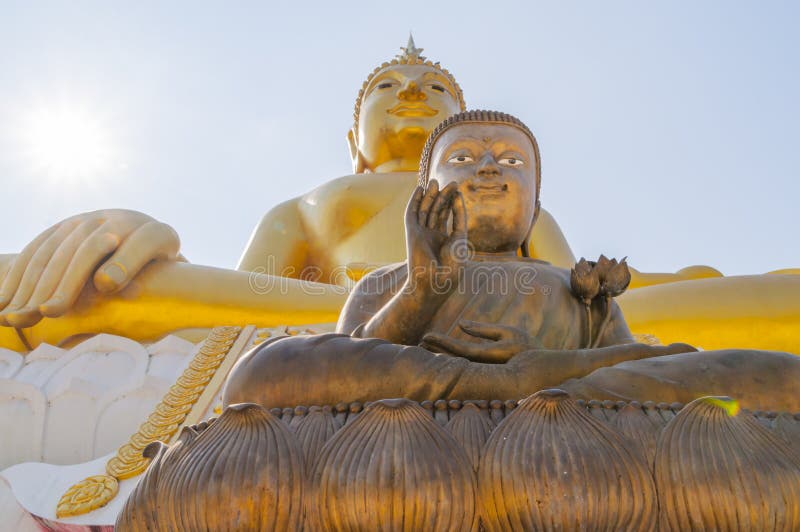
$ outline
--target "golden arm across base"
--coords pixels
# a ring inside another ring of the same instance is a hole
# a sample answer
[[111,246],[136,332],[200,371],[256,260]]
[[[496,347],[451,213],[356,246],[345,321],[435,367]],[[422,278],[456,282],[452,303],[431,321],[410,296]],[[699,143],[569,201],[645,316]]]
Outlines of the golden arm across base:
[[800,274],[771,274],[712,278],[649,286],[628,291],[617,299],[632,333],[655,335],[662,343],[685,342],[707,350],[733,348],[783,351],[800,355]]
[[[58,345],[80,335],[103,333],[120,335],[141,342],[155,341],[169,333],[188,328],[210,328],[223,324],[252,323],[259,327],[288,326],[336,322],[348,293],[340,287],[252,273],[173,262],[152,263],[124,290],[109,297],[85,289],[74,309],[59,318],[45,318],[34,326],[21,331],[33,349],[42,343]],[[22,352],[27,351],[14,328],[0,326],[0,347]]]
[[[342,287],[188,264],[171,262],[151,264],[123,292],[110,296],[85,293],[74,310],[57,319],[46,318],[36,325],[20,331],[33,348],[44,342],[57,345],[81,334],[110,333],[141,341],[154,341],[169,333],[188,328],[209,328],[221,324],[251,323],[259,327],[336,322],[347,295]],[[794,269],[785,272],[759,275],[705,278],[647,286],[630,290],[617,299],[633,334],[656,336],[662,343],[683,342],[707,349],[746,348],[800,353],[800,277]],[[22,352],[28,351],[13,327],[0,327],[0,347]]]

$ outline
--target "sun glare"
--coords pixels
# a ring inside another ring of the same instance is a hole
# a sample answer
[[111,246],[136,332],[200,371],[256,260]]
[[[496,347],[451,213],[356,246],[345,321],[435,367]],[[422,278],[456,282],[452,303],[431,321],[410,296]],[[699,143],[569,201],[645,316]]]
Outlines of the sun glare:
[[27,156],[35,166],[53,178],[60,179],[90,178],[110,169],[113,162],[113,153],[108,133],[105,127],[97,118],[86,112],[78,109],[40,110],[30,117],[26,131],[25,139]]

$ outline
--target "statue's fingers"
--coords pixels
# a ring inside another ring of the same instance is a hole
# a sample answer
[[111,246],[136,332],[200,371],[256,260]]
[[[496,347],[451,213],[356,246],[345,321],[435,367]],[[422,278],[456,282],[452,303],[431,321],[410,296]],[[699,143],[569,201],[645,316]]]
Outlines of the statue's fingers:
[[487,363],[504,363],[518,353],[527,349],[522,344],[512,341],[503,341],[499,342],[495,342],[489,345],[478,355],[473,358],[476,361]]
[[43,317],[37,308],[25,307],[15,311],[9,311],[4,317],[5,323],[6,325],[18,328],[25,328],[33,326],[40,321]]
[[467,214],[463,196],[460,191],[457,191],[452,201],[453,223],[453,232],[460,233],[466,234],[467,230]]
[[53,226],[39,235],[23,249],[21,253],[15,258],[0,287],[0,310],[4,309],[12,300],[17,290],[19,284],[31,259],[41,244],[48,239],[57,228],[57,226]]
[[119,239],[116,235],[106,232],[105,224],[93,232],[79,247],[51,298],[39,307],[42,314],[47,317],[56,317],[61,315],[71,308],[94,270],[101,261],[118,247]]
[[439,215],[438,226],[438,230],[443,233],[448,234],[448,224],[452,210],[452,202],[453,198],[451,197],[444,207],[442,211]]
[[405,217],[406,225],[410,222],[416,222],[418,219],[418,214],[420,203],[424,194],[424,188],[421,186],[417,186],[414,191],[406,207]]
[[455,184],[453,182],[441,191],[438,194],[430,210],[426,223],[427,227],[431,229],[436,229],[440,226],[439,221],[441,213],[450,203],[452,195],[453,187],[450,186]]
[[78,248],[101,224],[101,220],[93,219],[78,224],[68,236],[63,240],[55,251],[39,279],[35,289],[25,307],[39,311],[38,307],[50,298],[64,275]]
[[30,259],[20,280],[13,298],[1,314],[8,320],[10,314],[24,309],[33,293],[42,274],[56,250],[75,228],[78,222],[71,221],[60,224],[35,251]]
[[[446,223],[451,208],[452,198],[457,190],[457,186],[455,182],[451,182],[440,192],[431,210],[428,221],[428,227],[432,229],[442,230],[443,224],[446,229]],[[441,222],[444,218],[444,224]]]
[[418,215],[418,222],[421,226],[426,227],[429,213],[431,208],[439,194],[438,182],[434,180],[429,182],[426,192],[420,204]]
[[180,241],[178,235],[169,225],[155,221],[150,221],[137,229],[123,241],[117,250],[97,271],[94,276],[94,285],[100,292],[109,293],[122,289],[130,282],[146,264],[155,259],[173,259],[177,256],[180,246]]
[[427,345],[444,351],[451,354],[469,357],[481,357],[486,351],[488,347],[487,344],[479,344],[467,341],[457,339],[437,333],[428,333],[422,338],[423,346]]
[[509,331],[505,328],[492,324],[476,322],[465,320],[461,320],[459,323],[459,327],[466,333],[474,337],[492,340],[499,340],[502,338],[509,336]]

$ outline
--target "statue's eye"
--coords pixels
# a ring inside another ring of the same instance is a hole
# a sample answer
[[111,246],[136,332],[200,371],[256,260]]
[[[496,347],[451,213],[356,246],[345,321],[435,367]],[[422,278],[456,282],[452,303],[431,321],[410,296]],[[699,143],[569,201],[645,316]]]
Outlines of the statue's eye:
[[390,82],[384,82],[377,85],[378,90],[379,89],[382,89],[391,88],[393,84]]
[[505,166],[515,167],[524,166],[524,161],[518,158],[510,157],[506,157],[499,160],[498,159],[498,163]]
[[430,88],[439,92],[443,93],[445,92],[445,88],[443,86],[436,84],[432,84]]
[[465,155],[458,155],[451,157],[448,161],[448,163],[455,164],[461,164],[473,162],[474,160],[471,156]]

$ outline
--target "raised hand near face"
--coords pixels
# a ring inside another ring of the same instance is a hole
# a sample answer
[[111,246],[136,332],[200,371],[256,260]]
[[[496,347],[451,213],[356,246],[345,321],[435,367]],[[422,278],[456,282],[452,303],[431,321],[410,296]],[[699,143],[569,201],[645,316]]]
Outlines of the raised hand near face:
[[[457,286],[458,277],[469,257],[466,227],[466,211],[463,200],[455,182],[449,184],[440,191],[436,181],[431,181],[426,191],[421,187],[416,188],[407,206],[405,220],[409,277],[419,288],[436,290],[445,294]],[[452,228],[448,228],[451,213],[453,219]]]
[[127,210],[101,210],[71,217],[46,230],[37,237],[15,258],[0,287],[0,325],[19,327],[30,327],[45,317],[58,317],[67,312],[73,305],[91,277],[95,288],[102,293],[112,293],[124,288],[146,264],[155,259],[177,259],[180,244],[179,239],[173,228],[141,213]]

